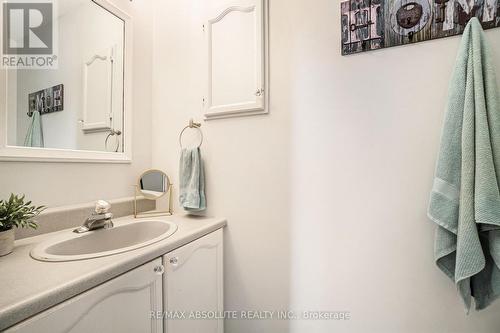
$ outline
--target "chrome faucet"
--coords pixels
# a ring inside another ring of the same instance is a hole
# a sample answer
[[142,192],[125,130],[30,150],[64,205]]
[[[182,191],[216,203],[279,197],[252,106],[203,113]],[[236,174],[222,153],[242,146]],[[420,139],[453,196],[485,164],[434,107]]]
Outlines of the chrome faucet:
[[99,229],[108,229],[113,227],[114,225],[112,221],[113,215],[112,213],[108,212],[111,206],[107,201],[99,200],[96,204],[95,210],[86,220],[83,225],[72,231],[78,233],[83,233]]

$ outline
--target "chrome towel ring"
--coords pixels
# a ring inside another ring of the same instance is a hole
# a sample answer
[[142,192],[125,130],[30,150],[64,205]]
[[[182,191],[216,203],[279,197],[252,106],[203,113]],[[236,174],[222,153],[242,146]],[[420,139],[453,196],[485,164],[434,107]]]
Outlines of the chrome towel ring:
[[[111,137],[116,135],[117,137],[121,135],[123,133],[119,130],[111,130],[110,134],[106,137],[105,142],[105,150],[109,152],[110,151],[108,148],[108,142],[110,138]],[[120,145],[120,140],[116,140],[116,149],[115,147],[113,151],[110,152],[118,152]]]
[[199,131],[200,135],[200,142],[197,148],[200,148],[202,145],[204,140],[204,136],[203,133],[200,128],[201,128],[201,123],[197,123],[192,120],[194,119],[190,119],[189,124],[188,126],[184,127],[184,129],[180,132],[179,139],[179,143],[181,148],[184,148],[182,144],[182,137],[186,130],[189,129],[196,129]]

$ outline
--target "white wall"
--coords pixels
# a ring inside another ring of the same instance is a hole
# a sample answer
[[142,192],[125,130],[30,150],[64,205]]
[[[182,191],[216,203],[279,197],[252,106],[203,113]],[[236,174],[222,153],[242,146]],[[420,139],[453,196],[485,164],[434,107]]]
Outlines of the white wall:
[[[336,329],[341,332],[377,332],[498,332],[500,328],[500,302],[484,312],[467,317],[453,285],[433,264],[433,225],[425,216],[432,180],[446,101],[447,89],[460,39],[456,37],[346,57],[340,57],[339,3],[334,1],[318,0],[312,7],[305,1],[294,0],[289,2],[288,18],[275,16],[276,20],[287,19],[293,23],[288,34],[295,41],[288,58],[294,70],[293,87],[290,93],[293,137],[291,166],[295,187],[292,203],[292,305],[299,308],[346,309],[351,310],[353,319],[346,323],[295,323],[293,332],[325,331]],[[500,30],[486,32],[496,54],[497,70],[500,77]]]
[[[202,150],[206,163],[209,215],[228,217],[229,225],[225,233],[225,308],[230,310],[275,309],[287,309],[289,296],[290,224],[289,184],[289,116],[288,105],[291,70],[283,60],[287,53],[279,34],[285,31],[282,23],[277,22],[281,28],[272,31],[272,113],[267,116],[252,117],[204,122],[202,128],[205,138]],[[202,117],[203,76],[205,48],[202,29],[205,13],[225,0],[209,1],[203,0],[175,1],[155,1],[155,35],[153,131],[153,166],[166,170],[173,179],[175,187],[178,183],[179,133],[192,117],[199,121]],[[287,321],[231,321],[226,322],[226,332],[287,332]]]
[[[209,214],[227,216],[230,224],[226,233],[225,301],[227,310],[275,310],[292,308],[298,310],[351,311],[352,319],[346,322],[292,321],[227,321],[227,332],[381,332],[385,333],[498,332],[500,303],[483,312],[466,316],[452,283],[433,265],[433,226],[425,216],[440,134],[448,84],[460,38],[456,37],[346,57],[340,57],[339,1],[270,0],[271,114],[267,116],[203,122],[206,139],[203,150],[207,163]],[[200,99],[202,95],[203,41],[200,28],[207,0],[172,1],[156,1],[153,130],[153,165],[167,170],[177,184],[178,154],[177,135],[190,117],[202,118]],[[494,47],[500,76],[500,29],[486,33]]]
[[[7,141],[8,143],[12,142],[16,142],[18,133],[17,128],[18,120],[16,115],[14,112],[14,116],[9,116],[7,119],[8,123],[7,125],[10,130],[8,131],[7,136]],[[12,92],[11,98],[7,102],[7,110],[17,110],[17,90]],[[8,76],[6,82],[5,81],[6,86],[17,86],[17,74],[15,71],[11,71]]]
[[134,195],[132,186],[143,171],[151,166],[151,83],[152,69],[151,65],[152,49],[152,1],[111,0],[118,6],[133,17],[134,23],[133,112],[133,162],[129,164],[118,165],[106,164],[48,163],[32,163],[0,162],[0,198],[6,198],[11,192],[18,193],[24,193],[37,203],[52,206],[57,206],[91,201],[99,198],[110,199]]

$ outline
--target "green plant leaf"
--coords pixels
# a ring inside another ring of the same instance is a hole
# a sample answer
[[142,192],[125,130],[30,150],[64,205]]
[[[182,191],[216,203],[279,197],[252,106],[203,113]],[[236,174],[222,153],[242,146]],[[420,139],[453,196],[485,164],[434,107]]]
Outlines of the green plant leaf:
[[25,202],[25,195],[20,196],[13,194],[11,194],[8,200],[0,200],[0,231],[5,231],[15,227],[18,228],[31,228],[35,229],[38,227],[36,221],[32,220],[47,208],[44,206],[32,206],[32,201]]

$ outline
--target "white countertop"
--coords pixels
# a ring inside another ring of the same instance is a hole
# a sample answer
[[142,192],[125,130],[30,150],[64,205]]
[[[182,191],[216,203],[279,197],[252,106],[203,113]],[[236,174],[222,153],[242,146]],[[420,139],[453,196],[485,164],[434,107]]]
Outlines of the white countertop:
[[[106,257],[70,262],[42,262],[31,258],[29,253],[34,246],[50,237],[68,230],[51,233],[16,241],[16,246],[13,253],[4,257],[0,257],[0,331],[105,282],[188,243],[225,226],[227,220],[219,218],[210,218],[176,215],[167,217],[148,217],[139,220],[163,220],[172,222],[178,225],[178,230],[171,236],[164,240],[146,247],[127,252]],[[114,220],[115,224],[133,223],[134,219],[129,217]]]

